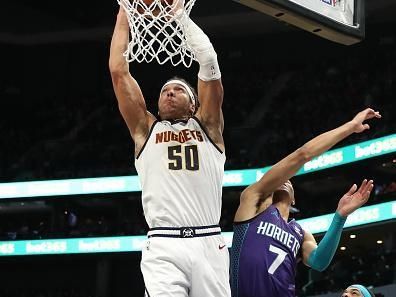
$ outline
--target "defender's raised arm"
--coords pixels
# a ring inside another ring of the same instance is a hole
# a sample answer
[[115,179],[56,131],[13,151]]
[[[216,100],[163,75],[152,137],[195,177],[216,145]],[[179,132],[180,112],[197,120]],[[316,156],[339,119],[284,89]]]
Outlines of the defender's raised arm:
[[337,209],[332,222],[328,230],[323,238],[318,245],[315,239],[311,233],[305,230],[303,245],[302,246],[302,257],[305,264],[316,270],[321,271],[325,270],[331,262],[336,252],[341,236],[343,228],[348,216],[367,202],[373,189],[373,181],[363,180],[363,181],[359,188],[354,184],[347,193],[345,193],[339,201]]
[[314,138],[292,153],[277,163],[257,182],[245,189],[241,196],[241,203],[236,215],[236,221],[244,221],[256,215],[258,203],[261,199],[266,198],[278,187],[295,175],[298,170],[309,160],[325,152],[340,141],[354,133],[360,133],[370,128],[365,121],[374,118],[381,118],[380,113],[368,108],[357,114],[352,120],[337,128],[322,134]]

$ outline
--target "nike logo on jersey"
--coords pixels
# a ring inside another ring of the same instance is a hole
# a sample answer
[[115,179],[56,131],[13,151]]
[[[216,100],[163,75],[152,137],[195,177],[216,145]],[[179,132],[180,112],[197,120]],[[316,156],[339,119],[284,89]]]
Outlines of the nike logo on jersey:
[[301,236],[303,236],[303,235],[300,229],[296,226],[294,226],[294,230]]
[[278,218],[279,218],[278,213],[277,211],[273,211],[272,213],[271,211],[271,214],[277,217]]
[[225,247],[227,246],[225,245],[219,245],[219,249],[221,250]]

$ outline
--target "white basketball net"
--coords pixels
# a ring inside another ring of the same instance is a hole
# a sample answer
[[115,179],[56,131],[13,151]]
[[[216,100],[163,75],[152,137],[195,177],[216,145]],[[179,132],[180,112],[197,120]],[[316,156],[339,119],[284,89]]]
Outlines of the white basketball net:
[[[183,26],[175,15],[174,16],[171,2],[184,1],[184,0],[154,0],[150,5],[146,5],[143,0],[116,0],[126,10],[131,32],[131,40],[127,50],[124,54],[128,62],[136,61],[140,63],[144,62],[151,63],[154,59],[161,65],[169,61],[175,66],[181,63],[186,67],[190,67],[195,58],[193,51],[188,45],[183,31]],[[184,9],[186,14],[189,15],[196,0],[185,0]]]

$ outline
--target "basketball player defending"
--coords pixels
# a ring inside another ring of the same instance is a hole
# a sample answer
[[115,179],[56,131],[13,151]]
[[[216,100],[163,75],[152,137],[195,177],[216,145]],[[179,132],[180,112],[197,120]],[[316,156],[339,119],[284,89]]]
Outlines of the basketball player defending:
[[375,297],[375,294],[370,290],[364,286],[359,284],[355,284],[346,288],[340,297]]
[[233,244],[231,255],[231,285],[233,297],[290,297],[295,296],[295,272],[297,259],[300,254],[305,264],[317,270],[322,271],[329,265],[336,251],[347,216],[365,203],[368,199],[373,187],[373,181],[364,180],[359,188],[355,184],[340,200],[331,225],[318,246],[311,232],[303,230],[301,226],[293,220],[288,222],[290,206],[295,204],[294,191],[289,179],[309,160],[323,153],[340,141],[353,133],[360,133],[370,128],[368,124],[364,124],[365,120],[381,117],[379,113],[371,109],[366,109],[355,116],[353,120],[333,130],[327,132],[313,139],[273,166],[259,181],[245,189],[241,195],[239,207],[235,216]]
[[229,275],[229,256],[218,224],[221,212],[221,200],[225,158],[223,136],[223,116],[221,108],[223,99],[223,87],[216,53],[209,39],[201,29],[186,15],[179,15],[184,26],[186,38],[193,49],[200,66],[198,77],[198,97],[191,86],[181,79],[173,79],[165,83],[160,92],[158,105],[160,121],[147,111],[145,101],[139,85],[130,74],[128,65],[123,55],[128,46],[129,28],[126,15],[122,8],[118,15],[112,40],[109,64],[112,80],[120,111],[129,129],[135,144],[135,162],[142,188],[142,200],[145,217],[150,228],[146,247],[143,249],[141,266],[146,288],[146,296],[158,297],[167,296],[215,297],[230,296]]

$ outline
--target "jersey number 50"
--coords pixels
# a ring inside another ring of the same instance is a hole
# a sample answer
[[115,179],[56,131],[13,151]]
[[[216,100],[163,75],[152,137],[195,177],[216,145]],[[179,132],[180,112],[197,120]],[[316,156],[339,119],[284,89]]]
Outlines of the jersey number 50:
[[168,147],[169,169],[172,170],[180,170],[184,169],[192,171],[196,171],[199,170],[199,163],[198,150],[197,145],[193,145],[185,146],[178,145],[176,146],[172,146]]

